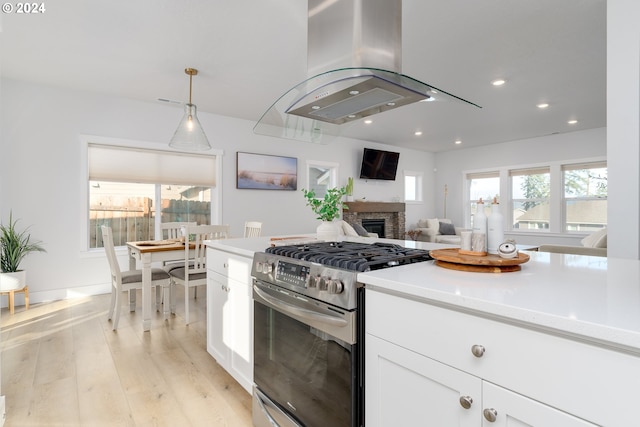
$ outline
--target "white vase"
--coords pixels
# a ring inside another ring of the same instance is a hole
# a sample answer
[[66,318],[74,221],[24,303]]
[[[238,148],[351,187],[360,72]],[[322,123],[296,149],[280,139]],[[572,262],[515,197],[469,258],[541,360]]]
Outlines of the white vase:
[[336,222],[324,221],[317,227],[316,231],[317,235],[316,238],[323,241],[330,242],[334,242],[338,241],[339,230],[338,226],[340,225]]
[[26,270],[20,270],[16,272],[6,273],[0,273],[0,291],[5,292],[13,290],[19,290],[25,287],[26,281]]

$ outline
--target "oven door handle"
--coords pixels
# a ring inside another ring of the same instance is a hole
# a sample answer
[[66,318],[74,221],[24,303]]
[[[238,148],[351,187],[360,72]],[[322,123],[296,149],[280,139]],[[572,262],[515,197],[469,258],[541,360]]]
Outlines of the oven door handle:
[[270,304],[284,311],[284,312],[299,316],[304,319],[314,321],[320,322],[334,326],[344,327],[348,325],[348,321],[344,319],[334,317],[296,306],[282,301],[267,294],[254,285],[253,288],[255,293],[261,298]]

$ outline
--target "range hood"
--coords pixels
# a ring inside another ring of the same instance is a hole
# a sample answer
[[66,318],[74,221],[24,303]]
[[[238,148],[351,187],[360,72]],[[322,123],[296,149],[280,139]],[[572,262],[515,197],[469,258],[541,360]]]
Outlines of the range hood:
[[401,20],[401,0],[308,0],[308,79],[297,85],[282,96],[267,110],[254,128],[255,133],[311,142],[326,143],[340,134],[344,127],[366,117],[420,101],[456,100],[479,107],[475,104],[415,79],[401,74],[402,29]]

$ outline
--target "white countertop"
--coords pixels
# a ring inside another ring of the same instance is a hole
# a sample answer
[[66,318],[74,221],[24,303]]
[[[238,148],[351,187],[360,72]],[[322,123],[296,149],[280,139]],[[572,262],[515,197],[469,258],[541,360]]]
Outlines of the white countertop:
[[530,261],[522,265],[522,271],[503,273],[473,273],[437,267],[432,261],[359,274],[357,279],[369,289],[392,293],[414,299],[422,300],[492,318],[512,321],[519,324],[620,348],[640,354],[640,261],[537,252],[529,252]]
[[[358,274],[358,280],[367,284],[367,288],[446,306],[488,317],[511,321],[523,325],[612,346],[640,354],[640,261],[537,252],[527,252],[531,258],[519,272],[499,273],[475,273],[451,270],[435,266],[433,262],[425,262]],[[264,251],[271,243],[270,237],[257,237],[219,240],[208,242],[209,247],[252,258],[255,251]],[[383,241],[423,249],[434,249],[448,246],[422,242],[377,239]],[[375,242],[369,238],[347,238],[352,241]]]

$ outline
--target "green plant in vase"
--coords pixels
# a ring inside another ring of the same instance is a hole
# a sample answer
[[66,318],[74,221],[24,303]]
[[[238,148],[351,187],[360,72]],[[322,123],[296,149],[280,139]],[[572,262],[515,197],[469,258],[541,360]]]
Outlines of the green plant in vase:
[[[317,198],[314,190],[301,189],[306,199],[306,205],[311,207],[312,211],[317,215],[317,219],[329,222],[339,217],[343,207],[343,202],[342,198],[348,193],[347,192],[346,187],[328,189],[322,199]],[[345,205],[344,209],[349,209]]]
[[347,199],[349,201],[351,201],[353,197],[353,186],[354,180],[353,182],[353,177],[349,177],[347,181],[347,183],[346,188],[345,186]]
[[22,231],[17,231],[16,226],[18,220],[13,220],[11,212],[8,225],[0,224],[0,271],[4,273],[18,272],[21,261],[31,252],[46,252],[39,241],[31,241],[30,233],[28,235],[28,227]]
[[334,219],[339,218],[342,209],[348,209],[348,207],[343,205],[342,197],[346,195],[346,187],[339,188],[331,188],[327,190],[323,198],[316,198],[315,190],[310,190],[302,189],[307,204],[317,216],[317,219],[321,220],[322,224],[317,229],[317,238],[321,240],[330,241],[337,241],[339,234],[338,224],[332,222]]
[[[28,232],[28,227],[22,231],[18,231],[16,227],[18,220],[13,220],[11,212],[8,225],[0,224],[0,288],[3,292],[12,291],[25,290],[25,304],[28,309],[28,304],[26,280],[26,271],[20,269],[20,263],[29,253],[36,252],[46,252],[39,241],[32,241]],[[11,305],[11,313],[13,313],[13,306]]]

